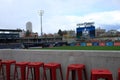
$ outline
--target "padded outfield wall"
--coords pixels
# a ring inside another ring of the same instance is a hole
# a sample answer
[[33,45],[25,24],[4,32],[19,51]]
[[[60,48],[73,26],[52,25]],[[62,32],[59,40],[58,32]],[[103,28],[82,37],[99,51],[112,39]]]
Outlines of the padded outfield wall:
[[107,42],[83,42],[77,43],[77,45],[82,46],[120,46],[120,42],[114,42],[111,41]]

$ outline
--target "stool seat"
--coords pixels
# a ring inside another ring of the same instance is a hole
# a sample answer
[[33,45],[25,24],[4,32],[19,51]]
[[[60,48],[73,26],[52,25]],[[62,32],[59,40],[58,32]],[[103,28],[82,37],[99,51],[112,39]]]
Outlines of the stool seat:
[[44,64],[45,67],[48,68],[58,68],[62,65],[58,63],[51,62],[51,63]]
[[3,63],[1,64],[9,64],[16,63],[16,61],[14,60],[6,60],[1,62]]
[[93,71],[92,69],[92,74],[97,75],[107,75],[112,74],[109,70],[105,69],[101,69],[101,70],[94,69]]
[[84,69],[85,67],[85,65],[83,64],[70,64],[68,67],[68,69],[74,70],[79,69]]
[[113,80],[112,75],[112,73],[107,69],[92,69],[91,74],[91,80],[96,80],[100,78],[104,78],[108,80]]
[[42,62],[31,62],[27,65],[30,67],[34,67],[39,66],[37,67],[44,65],[44,63]]
[[29,62],[18,62],[14,65],[19,66],[23,66],[26,65],[24,66],[28,65]]

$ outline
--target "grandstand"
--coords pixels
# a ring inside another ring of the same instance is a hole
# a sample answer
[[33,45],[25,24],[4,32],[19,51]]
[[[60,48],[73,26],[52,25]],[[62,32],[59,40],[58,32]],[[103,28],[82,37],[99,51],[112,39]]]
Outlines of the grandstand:
[[62,41],[62,37],[20,37],[20,32],[22,32],[22,30],[18,29],[19,30],[5,29],[0,29],[0,49],[7,49],[5,48],[9,49],[7,48],[14,49],[18,48],[16,49],[20,48],[19,49],[23,48],[36,47],[48,47],[49,45],[55,43],[53,42],[57,42],[60,41],[58,42]]
[[14,49],[15,48],[22,48],[22,46],[20,42],[19,32],[22,32],[22,30],[18,29],[17,30],[9,29],[0,29],[0,49],[10,48]]

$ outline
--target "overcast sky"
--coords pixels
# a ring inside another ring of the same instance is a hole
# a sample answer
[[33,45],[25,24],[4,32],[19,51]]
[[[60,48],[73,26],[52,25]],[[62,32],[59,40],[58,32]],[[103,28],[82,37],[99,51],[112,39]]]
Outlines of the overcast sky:
[[[33,32],[37,32],[40,33],[40,17],[38,13],[39,10],[44,10],[43,19],[43,33],[54,33],[58,32],[59,29],[64,30],[76,30],[76,24],[78,23],[94,21],[97,29],[97,27],[99,27],[106,28],[99,25],[105,24],[107,25],[116,24],[120,24],[120,0],[0,0],[0,28],[5,29],[16,29],[18,28],[26,30],[26,24],[28,21],[32,22],[33,30]],[[115,29],[111,27],[109,27],[112,29]]]

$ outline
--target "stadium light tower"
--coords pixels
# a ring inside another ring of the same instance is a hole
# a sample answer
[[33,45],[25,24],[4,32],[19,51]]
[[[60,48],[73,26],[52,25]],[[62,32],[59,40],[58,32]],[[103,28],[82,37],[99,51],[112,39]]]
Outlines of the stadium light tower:
[[41,32],[41,36],[43,36],[42,27],[42,17],[44,13],[44,10],[39,10],[40,22]]

